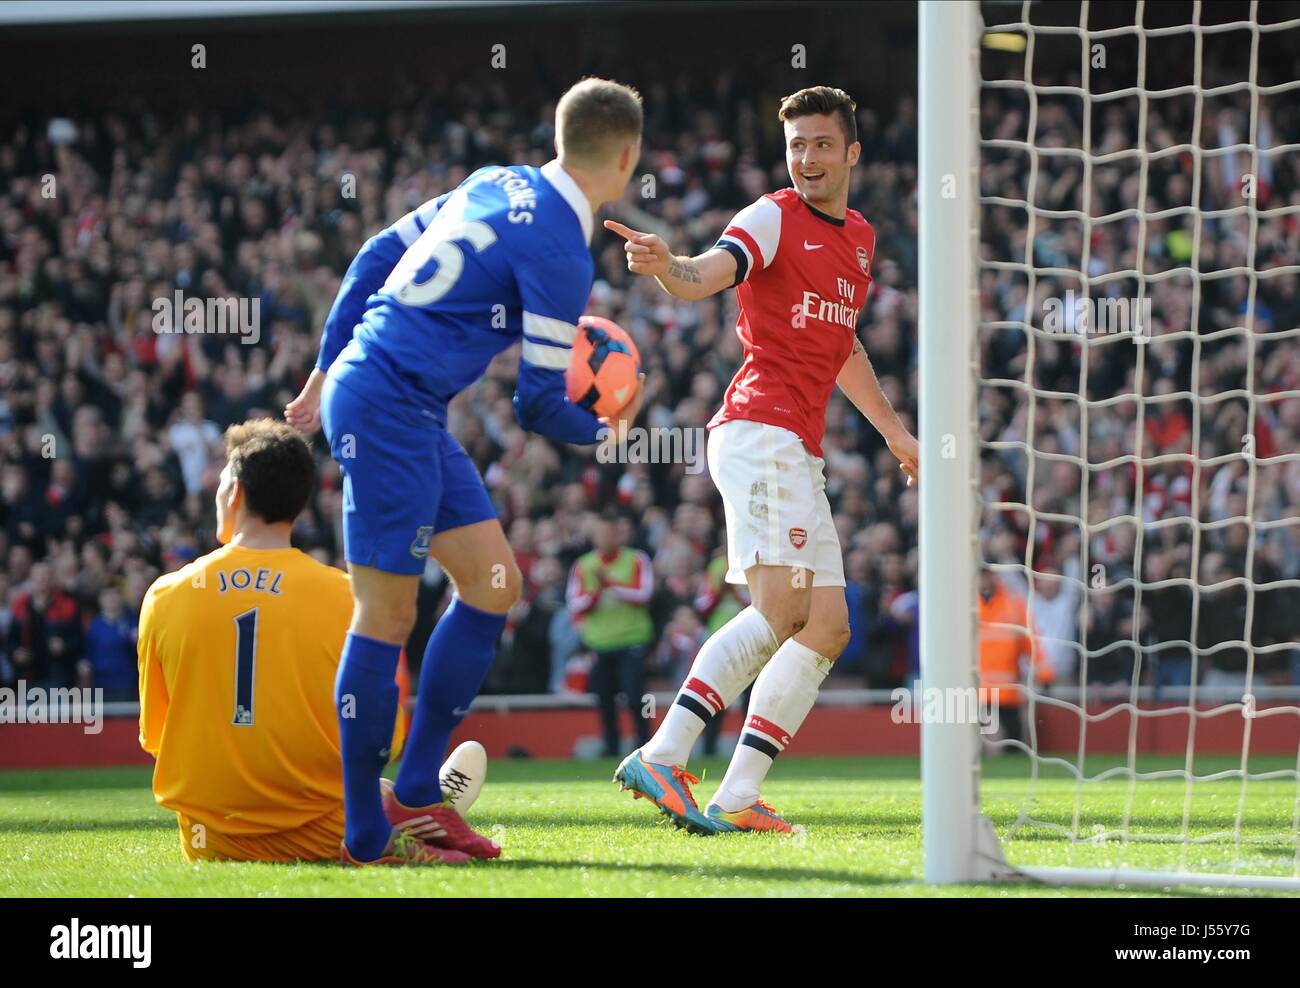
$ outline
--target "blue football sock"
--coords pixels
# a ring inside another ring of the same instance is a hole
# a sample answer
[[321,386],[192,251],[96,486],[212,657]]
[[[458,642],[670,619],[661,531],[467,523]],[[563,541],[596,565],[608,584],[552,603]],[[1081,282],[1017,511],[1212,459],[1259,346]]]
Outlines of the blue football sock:
[[495,655],[497,642],[506,622],[506,615],[486,613],[454,596],[452,602],[437,624],[428,642],[420,673],[416,708],[395,785],[396,797],[405,806],[418,807],[438,802],[442,799],[438,776],[452,732],[462,720],[480,689]]
[[378,781],[389,759],[398,703],[398,689],[395,678],[401,647],[349,632],[345,642],[335,684],[335,701],[339,717],[345,802],[345,843],[352,856],[359,861],[375,860],[385,849],[392,829],[383,810]]

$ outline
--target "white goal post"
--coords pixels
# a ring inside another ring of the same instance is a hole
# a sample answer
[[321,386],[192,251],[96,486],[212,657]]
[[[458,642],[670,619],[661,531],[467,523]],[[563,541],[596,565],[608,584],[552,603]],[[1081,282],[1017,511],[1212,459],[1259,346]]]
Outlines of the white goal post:
[[[1250,198],[1233,208],[1205,212],[1249,222],[1251,243],[1241,264],[1218,275],[1239,275],[1250,283],[1241,323],[1216,334],[1244,341],[1252,356],[1240,389],[1203,396],[1194,376],[1191,392],[1159,397],[1187,401],[1195,424],[1189,454],[1146,455],[1142,415],[1157,399],[1141,390],[1145,346],[1135,346],[1136,454],[1118,458],[1137,472],[1131,513],[1097,522],[1089,516],[1089,413],[1120,399],[1095,400],[1086,393],[1089,355],[1103,344],[1086,340],[1081,346],[1080,394],[1066,397],[1042,388],[1033,378],[1035,341],[1046,335],[1032,309],[1036,277],[1074,276],[1082,296],[1120,278],[1136,285],[1139,301],[1162,280],[1181,278],[1193,286],[1190,326],[1170,327],[1162,339],[1182,338],[1200,359],[1202,341],[1216,335],[1197,325],[1202,283],[1212,275],[1200,269],[1202,216],[1196,215],[1187,264],[1157,275],[1144,269],[1147,222],[1200,211],[1203,160],[1235,152],[1253,177],[1264,157],[1300,146],[1270,144],[1260,136],[1260,95],[1300,99],[1300,80],[1269,87],[1256,77],[1261,35],[1300,30],[1300,19],[1261,22],[1258,3],[1242,4],[1242,18],[1230,24],[1202,25],[1200,2],[1189,5],[1190,23],[1176,27],[1146,27],[1143,2],[1131,3],[1128,27],[1090,29],[1088,2],[1078,3],[1079,21],[1073,26],[1045,26],[1033,17],[1039,3],[997,4],[995,10],[1018,12],[986,26],[980,3],[922,0],[918,5],[919,434],[921,438],[919,575],[922,690],[971,692],[979,682],[978,573],[1014,569],[1034,586],[1033,525],[1053,521],[1077,524],[1086,561],[1091,538],[1123,521],[1136,535],[1134,575],[1125,581],[1136,597],[1131,638],[1136,667],[1121,696],[1091,693],[1086,664],[1109,651],[1088,644],[1090,589],[1077,574],[1052,577],[1079,586],[1080,672],[1073,682],[1040,690],[1030,670],[1018,686],[1029,714],[1028,743],[1015,742],[1031,784],[1016,821],[1059,843],[1059,858],[1021,863],[981,803],[981,761],[988,747],[977,725],[924,718],[921,735],[922,837],[925,882],[936,884],[1019,879],[1065,884],[1165,887],[1226,887],[1300,891],[1300,749],[1289,767],[1260,773],[1251,769],[1251,717],[1300,718],[1295,692],[1256,713],[1251,686],[1257,658],[1295,648],[1295,643],[1253,644],[1250,621],[1258,590],[1300,585],[1294,578],[1260,585],[1252,575],[1256,537],[1300,520],[1260,520],[1254,502],[1256,470],[1300,461],[1292,451],[1246,462],[1250,490],[1244,516],[1209,523],[1201,518],[1195,483],[1233,456],[1201,457],[1201,403],[1239,396],[1249,408],[1247,432],[1254,435],[1256,412],[1253,315],[1260,278],[1254,243],[1261,217],[1300,214],[1300,204],[1263,208]],[[1171,642],[1191,655],[1191,686],[1155,705],[1143,676],[1140,603],[1153,584],[1142,573],[1143,532],[1161,527],[1144,516],[1144,470],[1179,456],[1193,475],[1190,512],[1178,521],[1191,531],[1191,578],[1156,580],[1156,586],[1186,585],[1197,615],[1203,592],[1221,587],[1196,571],[1204,533],[1234,522],[1250,533],[1245,576],[1232,579],[1248,599],[1245,639],[1207,646],[1196,640],[1196,616],[1190,640]],[[1152,215],[1146,201],[1147,103],[1175,93],[1159,79],[1146,78],[1147,43],[1182,31],[1195,51],[1195,83],[1176,92],[1196,101],[1192,141],[1169,152],[1187,154],[1193,170],[1191,204]],[[1035,113],[1043,94],[1081,99],[1086,122],[1095,102],[1131,97],[1141,105],[1136,146],[1118,150],[1096,147],[1087,121],[1079,148],[1035,147]],[[1103,218],[1141,225],[1136,270],[1104,271],[1089,262],[1089,235],[1097,221],[1089,194],[1094,167],[1132,159],[1142,175],[1135,207]],[[1023,381],[982,379],[980,277],[988,270],[1013,270],[1028,282],[1022,318],[995,324],[1022,332],[1029,355]],[[1023,563],[986,565],[979,539],[984,511],[1014,509],[1028,517],[1031,535]],[[981,257],[981,202],[1021,208],[1026,218],[1024,258],[1000,264]],[[1095,40],[1133,39],[1139,85],[1099,96],[1089,88],[1088,53]],[[1198,775],[1196,726],[1220,714],[1246,719],[1238,768]],[[1036,512],[1033,462],[1071,463],[1080,474],[1079,517],[1065,519]],[[979,434],[979,392],[987,386],[1001,387],[1029,405],[1027,434],[1017,442],[989,442]],[[1249,78],[1223,85],[1202,79],[1202,36],[1229,30],[1250,34]],[[1033,402],[1076,398],[1082,449],[1043,453],[1034,447]],[[1138,726],[1175,713],[1189,723],[1183,767],[1142,771]],[[981,93],[999,87],[1023,91],[1030,106],[1025,141],[993,140],[981,133]],[[989,504],[981,497],[981,453],[1014,446],[1029,464],[1021,502]],[[1027,155],[1029,180],[1023,201],[981,195],[981,149],[1010,147]],[[1085,177],[1078,211],[1039,206],[1034,187],[1041,159],[1072,154]],[[1074,37],[1084,53],[1076,85],[1045,85],[1034,78],[1034,42],[1050,35]],[[1035,222],[1078,221],[1083,231],[1082,260],[1073,272],[1050,266],[1032,251]],[[1237,143],[1205,146],[1202,101],[1234,92],[1249,95],[1249,125]],[[1088,730],[1117,711],[1132,721],[1124,764],[1094,775],[1086,767]],[[1164,833],[1129,826],[1137,787],[1152,781],[1186,787]],[[1076,758],[1057,758],[1039,751],[1033,718],[1039,708],[1067,709],[1079,721]],[[1270,816],[1270,834],[1246,833],[1247,785],[1260,782],[1293,787],[1294,813]],[[982,81],[981,48],[986,33],[1024,39],[1023,79]],[[1072,778],[1073,816],[1062,825],[1035,818],[1035,785],[1044,766]],[[1197,687],[1197,674],[1229,645],[1246,654],[1245,695]],[[1103,785],[1128,787],[1117,827],[1088,824],[1087,799]],[[1239,782],[1225,797],[1224,823],[1198,827],[1193,791],[1198,785]],[[1170,868],[1133,867],[1121,852],[1145,843],[1162,843],[1178,861]],[[1112,864],[1074,854],[1084,847],[1117,850]],[[1253,869],[1265,852],[1242,854],[1265,845],[1271,867]],[[1131,347],[1152,329],[1144,324],[1129,334]],[[1300,337],[1289,326],[1269,341]],[[1300,401],[1300,390],[1268,397]],[[1272,273],[1300,272],[1293,264]]]
[[[974,618],[977,516],[974,449],[977,225],[978,4],[918,3],[918,85],[919,354],[920,502],[919,572],[921,673],[923,689],[969,689],[975,685],[975,629]],[[977,840],[982,827],[979,803],[979,741],[976,726],[925,721],[921,729],[922,837],[926,881],[933,883],[953,883],[993,877],[977,856]]]

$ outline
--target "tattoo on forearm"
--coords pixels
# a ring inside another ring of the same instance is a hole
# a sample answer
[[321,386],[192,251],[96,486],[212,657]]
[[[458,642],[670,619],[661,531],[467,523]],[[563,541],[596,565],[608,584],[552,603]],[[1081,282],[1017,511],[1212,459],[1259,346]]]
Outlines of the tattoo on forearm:
[[668,276],[687,283],[702,284],[702,278],[696,263],[691,259],[674,258],[670,264],[668,271]]

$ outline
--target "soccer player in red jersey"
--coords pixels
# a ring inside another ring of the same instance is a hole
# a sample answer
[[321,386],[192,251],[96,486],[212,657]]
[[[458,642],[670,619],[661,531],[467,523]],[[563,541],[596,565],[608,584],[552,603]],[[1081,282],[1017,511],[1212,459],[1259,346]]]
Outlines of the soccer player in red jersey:
[[[869,289],[876,234],[860,213],[847,208],[850,171],[860,157],[852,99],[842,90],[818,85],[790,95],[780,105],[792,188],[765,195],[738,213],[713,248],[696,257],[674,256],[663,239],[607,220],[605,226],[624,237],[629,271],[654,277],[677,298],[698,300],[735,286],[744,359],[709,427],[708,464],[724,503],[729,551],[728,582],[747,583],[754,601],[708,639],[654,738],[620,764],[615,780],[652,801],[680,825],[698,833],[792,829],[760,796],[760,786],[777,755],[788,746],[814,703],[820,686],[850,637],[841,549],[827,498],[821,445],[829,396],[836,384],[885,439],[911,484],[917,479],[919,448],[882,391],[855,328]],[[698,780],[684,770],[691,748],[704,727],[753,682],[754,687],[741,739],[721,785],[705,811],[699,811],[689,786]]]

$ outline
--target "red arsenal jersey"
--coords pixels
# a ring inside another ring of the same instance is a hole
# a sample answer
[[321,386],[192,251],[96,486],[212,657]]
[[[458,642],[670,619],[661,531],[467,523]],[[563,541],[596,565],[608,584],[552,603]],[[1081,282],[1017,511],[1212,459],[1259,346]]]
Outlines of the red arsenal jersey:
[[709,429],[732,419],[746,419],[783,427],[799,435],[810,454],[820,457],[827,403],[839,373],[852,350],[857,319],[866,302],[876,233],[860,213],[850,209],[842,221],[808,206],[792,187],[764,196],[737,214],[716,245],[731,252],[737,261],[738,333],[744,349],[744,361],[726,391],[722,407],[709,424]]

